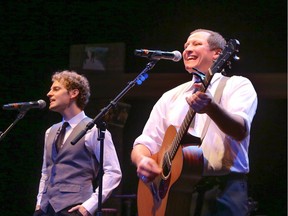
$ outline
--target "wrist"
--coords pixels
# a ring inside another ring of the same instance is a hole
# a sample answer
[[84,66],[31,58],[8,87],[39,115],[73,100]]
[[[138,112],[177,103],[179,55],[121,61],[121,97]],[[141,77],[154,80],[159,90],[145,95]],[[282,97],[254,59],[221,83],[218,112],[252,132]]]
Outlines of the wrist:
[[207,115],[211,117],[211,116],[215,115],[216,112],[217,114],[217,109],[219,108],[217,103],[216,103],[213,101],[211,101],[211,102],[207,108],[206,113]]

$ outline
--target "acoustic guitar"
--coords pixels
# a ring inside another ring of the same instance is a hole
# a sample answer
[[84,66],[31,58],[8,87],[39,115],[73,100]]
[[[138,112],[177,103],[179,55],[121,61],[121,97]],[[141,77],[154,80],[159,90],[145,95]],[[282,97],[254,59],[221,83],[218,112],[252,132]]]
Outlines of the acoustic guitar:
[[[137,200],[138,214],[140,216],[151,216],[184,215],[179,213],[176,209],[175,201],[182,203],[182,200],[173,199],[173,190],[175,187],[179,191],[188,192],[193,190],[193,188],[201,178],[203,167],[203,155],[200,146],[201,143],[199,138],[194,138],[192,142],[187,142],[183,144],[183,141],[187,135],[188,129],[196,113],[190,107],[178,131],[172,124],[166,130],[161,149],[155,154],[151,156],[163,170],[161,174],[155,178],[152,182],[146,183],[140,180],[138,184]],[[227,43],[224,49],[220,55],[209,70],[209,74],[205,75],[198,70],[193,74],[199,77],[203,85],[200,91],[205,92],[209,85],[212,78],[215,73],[221,73],[227,65],[231,66],[231,60],[238,58],[236,55],[240,44],[238,40],[234,39],[230,39]],[[183,202],[180,206],[186,206]]]

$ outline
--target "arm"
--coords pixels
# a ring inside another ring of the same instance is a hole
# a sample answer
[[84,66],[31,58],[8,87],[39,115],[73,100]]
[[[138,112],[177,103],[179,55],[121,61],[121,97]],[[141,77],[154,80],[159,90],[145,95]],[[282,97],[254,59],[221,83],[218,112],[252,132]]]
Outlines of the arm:
[[210,104],[207,106],[207,110],[206,112],[209,117],[215,122],[220,129],[222,131],[226,134],[234,138],[239,141],[243,139],[247,136],[248,132],[246,127],[245,120],[240,116],[234,114],[234,115],[223,109],[220,104],[215,103],[213,99]]
[[159,151],[166,129],[166,123],[164,118],[163,120],[163,116],[165,116],[165,108],[166,100],[161,99],[164,97],[161,97],[154,106],[146,123],[141,135],[134,140],[133,150],[132,148],[131,157],[132,163],[136,166],[137,170],[137,175],[140,179],[144,177],[145,179],[142,181],[152,181],[156,176],[160,174],[162,170],[155,161],[150,157],[154,154]]
[[151,154],[148,148],[142,144],[138,144],[137,146],[136,144],[132,150],[131,155],[131,159],[133,163],[137,166],[138,166],[138,165],[141,161],[143,158],[147,157],[151,157]]
[[[219,104],[214,101],[212,96],[207,92],[205,93],[201,92],[197,92],[186,99],[188,103],[196,113],[206,113],[217,125],[224,133],[230,136],[239,141],[243,139],[248,135],[250,130],[249,126],[255,113],[256,108],[257,104],[257,96],[255,91],[251,83],[248,79],[241,77],[242,78],[236,77],[234,79],[230,78],[231,82],[227,88],[224,99],[223,103]],[[224,97],[224,91],[223,94]]]
[[245,121],[241,116],[234,115],[230,113],[221,107],[219,104],[212,102],[209,109],[206,112],[211,119],[215,122],[220,129],[222,131],[226,134],[233,137],[237,140],[239,141],[245,138],[248,134]]
[[37,201],[36,205],[35,210],[39,210],[40,209],[40,205],[41,201],[44,188],[45,187],[45,183],[48,177],[47,176],[45,163],[43,161],[42,169],[41,178],[40,180],[38,193],[37,197]]
[[187,101],[194,111],[198,113],[206,113],[217,125],[224,133],[230,136],[231,136],[237,140],[241,140],[244,139],[247,134],[246,124],[245,123],[244,119],[240,116],[234,115],[230,113],[224,109],[219,104],[215,103],[212,97],[209,93],[204,93],[199,91],[194,94],[191,97],[187,98]]
[[183,99],[185,94],[191,86],[191,82],[187,82],[179,86],[164,93],[160,99],[155,104],[145,125],[141,135],[137,137],[134,142],[133,149],[131,153],[131,159],[137,168],[137,174],[139,178],[145,177],[146,181],[145,182],[151,181],[158,175],[162,172],[162,168],[151,158],[151,155],[155,155],[161,148],[162,143],[167,129],[170,125],[180,125],[185,116],[183,113],[187,112],[187,107]]
[[[37,197],[37,201],[36,205],[35,210],[36,211],[40,209],[40,205],[44,188],[48,177],[47,175],[46,162],[46,148],[44,144],[43,156],[43,160],[41,172],[41,177],[39,185],[38,193]],[[46,145],[46,140],[49,132],[49,129],[48,129],[45,134],[45,143]]]

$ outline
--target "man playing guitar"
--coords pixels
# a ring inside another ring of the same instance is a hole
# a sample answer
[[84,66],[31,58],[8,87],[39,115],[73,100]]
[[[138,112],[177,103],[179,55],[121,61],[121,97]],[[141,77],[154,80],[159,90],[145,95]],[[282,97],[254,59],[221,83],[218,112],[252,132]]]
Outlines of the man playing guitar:
[[[211,76],[211,71],[215,73],[215,61],[220,58],[227,43],[219,33],[204,29],[199,29],[192,31],[184,45],[183,57],[185,68],[193,76],[191,81],[178,86],[164,93],[154,106],[152,110],[141,135],[135,140],[131,154],[131,160],[136,165],[139,182],[137,199],[139,216],[159,215],[170,215],[171,207],[167,205],[169,190],[178,179],[185,162],[181,162],[186,159],[185,145],[181,145],[175,154],[169,143],[175,144],[174,136],[178,137],[187,118],[186,114],[190,109],[195,113],[190,120],[186,133],[201,138],[201,144],[189,147],[202,150],[203,167],[200,174],[202,178],[196,186],[199,190],[195,190],[195,185],[191,184],[185,187],[188,191],[195,191],[196,194],[192,200],[193,205],[187,208],[184,215],[236,215],[243,216],[248,214],[247,180],[246,175],[249,171],[248,149],[249,145],[251,124],[257,108],[257,95],[252,84],[247,78],[240,76],[232,76],[228,79],[221,95],[219,102],[215,101],[215,95],[219,82],[224,76],[220,73],[216,73]],[[205,79],[210,76],[211,80],[203,87]],[[197,197],[200,204],[195,207]],[[190,168],[191,175],[196,171]],[[200,73],[200,83],[195,81],[199,78]],[[169,145],[165,144],[168,140]]]

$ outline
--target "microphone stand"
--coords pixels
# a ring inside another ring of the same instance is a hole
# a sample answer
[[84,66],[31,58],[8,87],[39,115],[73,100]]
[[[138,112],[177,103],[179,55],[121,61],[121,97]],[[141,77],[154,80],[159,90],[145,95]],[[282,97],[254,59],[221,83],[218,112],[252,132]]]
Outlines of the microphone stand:
[[131,88],[135,86],[135,84],[141,85],[148,77],[147,71],[151,70],[156,64],[159,60],[154,60],[150,61],[137,77],[132,81],[128,82],[128,85],[116,96],[114,100],[110,101],[110,103],[100,111],[100,113],[90,122],[86,125],[85,129],[82,130],[71,142],[72,145],[75,145],[87,132],[90,129],[96,124],[96,125],[98,129],[98,139],[100,142],[100,151],[99,172],[100,176],[98,188],[99,188],[98,199],[98,203],[97,216],[102,216],[102,188],[103,182],[102,184],[103,178],[103,159],[105,132],[106,128],[106,124],[102,119],[105,114],[113,107],[117,107],[116,106],[118,102]]
[[0,131],[0,141],[4,140],[3,139],[11,129],[15,126],[18,121],[24,117],[28,110],[29,109],[20,109],[20,110],[16,118],[8,128],[3,132]]

